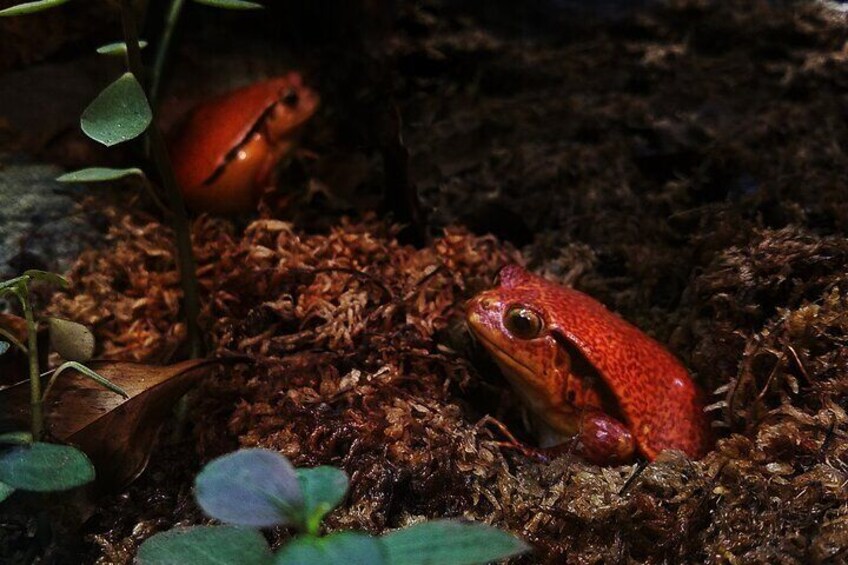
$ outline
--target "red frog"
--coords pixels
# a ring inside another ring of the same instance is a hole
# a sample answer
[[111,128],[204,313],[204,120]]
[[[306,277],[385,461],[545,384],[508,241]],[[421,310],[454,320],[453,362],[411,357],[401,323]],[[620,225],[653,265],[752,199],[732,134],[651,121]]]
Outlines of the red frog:
[[276,165],[294,149],[298,132],[319,106],[319,96],[306,86],[298,73],[292,72],[284,76],[253,84],[208,100],[194,109],[170,148],[176,180],[189,207],[196,210],[222,214],[245,212],[254,210],[264,190],[273,185]]
[[630,461],[637,450],[651,461],[664,449],[678,449],[693,458],[701,458],[712,446],[710,429],[699,392],[684,367],[660,344],[586,294],[554,284],[514,264],[501,269],[498,286],[473,298],[467,306],[467,319],[470,329],[495,360],[529,410],[543,449],[561,444],[576,436],[578,449],[585,458],[597,464],[616,464]]

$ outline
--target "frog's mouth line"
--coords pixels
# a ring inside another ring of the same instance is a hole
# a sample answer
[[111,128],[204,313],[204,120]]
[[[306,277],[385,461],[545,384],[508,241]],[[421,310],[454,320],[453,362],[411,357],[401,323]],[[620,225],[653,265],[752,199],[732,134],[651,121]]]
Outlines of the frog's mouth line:
[[471,324],[468,324],[471,332],[478,340],[484,343],[489,351],[501,367],[503,374],[515,387],[520,389],[520,385],[526,385],[528,381],[532,383],[535,373],[532,368],[522,363],[508,354],[505,350],[492,340],[486,337]]

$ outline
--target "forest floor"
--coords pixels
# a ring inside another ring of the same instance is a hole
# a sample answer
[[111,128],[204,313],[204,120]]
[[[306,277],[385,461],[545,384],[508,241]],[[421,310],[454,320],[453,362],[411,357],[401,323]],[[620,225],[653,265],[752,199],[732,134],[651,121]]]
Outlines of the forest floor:
[[[619,17],[577,16],[544,3],[493,9],[484,2],[431,1],[402,7],[392,30],[356,53],[314,52],[300,63],[322,94],[323,108],[302,141],[318,158],[295,163],[282,179],[303,196],[295,209],[264,208],[259,218],[232,220],[200,216],[192,225],[202,287],[203,323],[213,352],[248,354],[256,363],[224,370],[205,380],[192,396],[188,435],[156,448],[146,473],[123,492],[104,498],[71,548],[77,562],[130,563],[139,543],[157,531],[206,520],[192,500],[192,478],[204,461],[238,447],[263,446],[280,450],[298,466],[337,464],[351,475],[351,494],[326,525],[379,532],[428,517],[457,516],[493,523],[525,538],[537,551],[515,563],[836,563],[848,555],[848,186],[848,31],[843,20],[809,5],[783,6],[755,1],[676,0]],[[701,462],[667,452],[632,479],[636,465],[600,469],[568,454],[545,463],[495,445],[502,437],[479,421],[491,413],[527,441],[518,404],[502,377],[463,330],[463,301],[490,285],[499,267],[511,260],[585,291],[671,348],[707,394],[719,441]],[[70,273],[74,288],[53,298],[50,310],[93,326],[104,356],[160,363],[181,355],[183,338],[170,233],[153,212],[119,197],[81,204],[103,219],[103,244],[82,253]],[[420,192],[432,239],[421,247],[398,242],[398,227],[363,209],[377,205],[386,174],[367,123],[380,111],[356,111],[382,100],[398,110],[410,159],[410,178]],[[69,167],[88,161],[92,151],[64,133],[45,140],[14,134],[9,143]],[[177,69],[193,68],[199,81],[237,66],[238,57],[214,52],[201,61],[205,37],[199,32],[181,48]],[[386,74],[373,63],[391,61],[390,94],[368,90]],[[193,88],[188,79],[174,80],[170,103]],[[294,56],[246,70],[258,74],[299,60]]]

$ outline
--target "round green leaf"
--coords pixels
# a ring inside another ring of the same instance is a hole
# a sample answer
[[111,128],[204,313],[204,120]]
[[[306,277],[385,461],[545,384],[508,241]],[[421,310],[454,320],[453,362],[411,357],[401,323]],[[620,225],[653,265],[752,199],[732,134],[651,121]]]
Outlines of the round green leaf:
[[269,563],[271,555],[266,541],[260,532],[251,529],[229,526],[199,526],[183,529],[177,529],[159,533],[149,538],[140,546],[136,561],[140,565],[259,565]]
[[348,489],[349,483],[348,478],[344,471],[330,466],[321,466],[313,468],[297,469],[297,474],[304,500],[304,528],[308,533],[316,534],[321,521],[327,513],[337,506],[343,499]]
[[127,72],[101,92],[98,96],[84,111],[81,118],[81,128],[88,137],[107,146],[112,146],[136,138],[144,132],[152,121],[152,112],[143,89],[133,74]]
[[38,12],[52,8],[68,2],[70,0],[37,0],[16,5],[0,11],[0,17],[5,17],[29,14]]
[[144,176],[143,170],[136,168],[128,168],[122,169],[98,167],[93,167],[70,172],[59,176],[56,180],[60,182],[100,182],[116,180],[130,176]]
[[[99,54],[108,55],[126,55],[127,51],[126,42],[115,42],[113,43],[107,44],[97,48],[96,52]],[[142,50],[144,48],[149,44],[144,40],[139,40],[139,46]]]
[[436,563],[443,565],[470,565],[481,564],[504,559],[526,552],[530,549],[524,542],[494,527],[479,523],[467,523],[451,520],[438,520],[419,524],[384,535],[381,539],[389,562],[393,565],[426,565]]
[[379,540],[363,534],[350,532],[341,532],[324,537],[306,536],[299,537],[287,544],[276,554],[274,563],[278,565],[325,565],[334,564],[357,565],[379,565],[390,563],[386,558],[384,550]]
[[197,3],[209,6],[226,9],[237,10],[242,10],[261,9],[265,7],[260,4],[255,2],[251,2],[243,0],[195,0]]
[[4,483],[0,482],[0,502],[4,501],[7,498],[16,490],[14,488]]
[[50,342],[53,349],[63,358],[70,361],[85,362],[92,358],[95,350],[95,337],[89,328],[82,324],[68,320],[50,317],[48,322]]
[[199,505],[208,515],[221,521],[239,525],[258,527],[302,523],[303,509],[303,498],[295,470],[287,459],[278,453],[264,449],[244,449],[218,458],[206,465],[195,480],[195,495]]
[[0,481],[16,489],[41,492],[62,491],[91,482],[95,476],[94,467],[84,453],[70,446],[44,443],[34,443],[29,445],[17,446],[0,451]]

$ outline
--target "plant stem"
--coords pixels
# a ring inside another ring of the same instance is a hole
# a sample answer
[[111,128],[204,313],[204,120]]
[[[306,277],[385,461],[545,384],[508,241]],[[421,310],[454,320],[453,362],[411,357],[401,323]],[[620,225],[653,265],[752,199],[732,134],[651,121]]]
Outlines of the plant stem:
[[37,327],[29,297],[28,284],[28,277],[20,282],[16,293],[21,303],[24,313],[27,328],[30,389],[31,421],[31,430],[33,441],[40,441],[43,434],[44,423],[43,408],[43,401],[41,391],[41,382],[37,344]]
[[[203,346],[198,321],[200,308],[196,272],[196,265],[192,249],[190,227],[184,202],[178,187],[163,136],[156,122],[154,108],[154,118],[148,130],[148,138],[150,145],[151,155],[160,174],[167,200],[172,213],[172,223],[175,234],[181,283],[184,295],[183,302],[186,319],[190,356],[196,358],[202,355]],[[121,9],[123,29],[128,52],[129,70],[143,83],[144,69],[141,57],[138,34],[131,0],[121,0]]]
[[151,106],[156,107],[158,103],[158,100],[164,73],[164,67],[174,32],[178,23],[185,0],[172,0],[166,17],[164,30],[157,49],[153,70],[149,96]]

